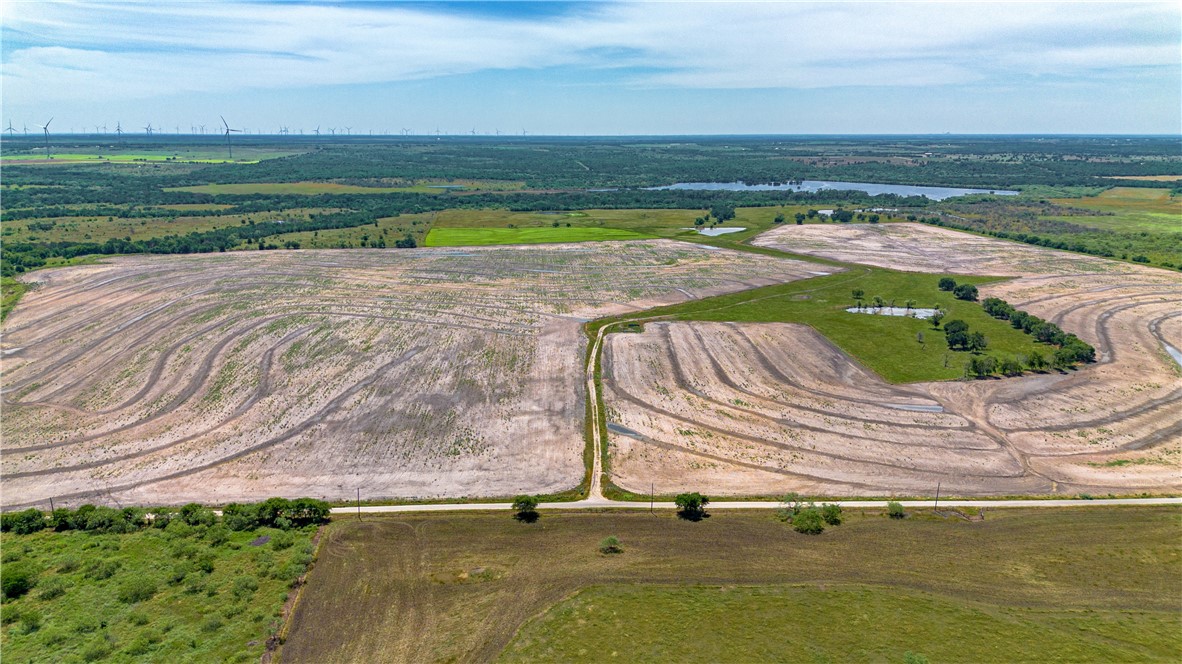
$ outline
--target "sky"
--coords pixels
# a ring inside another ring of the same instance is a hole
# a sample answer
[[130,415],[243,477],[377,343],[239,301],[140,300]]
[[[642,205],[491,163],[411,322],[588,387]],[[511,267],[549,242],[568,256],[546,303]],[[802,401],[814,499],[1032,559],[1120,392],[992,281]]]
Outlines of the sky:
[[201,2],[63,2],[8,0],[0,8],[2,123],[34,131],[52,116],[56,132],[162,127],[170,133],[220,125],[219,115],[250,132],[349,130],[352,134],[403,133],[582,135],[996,133],[1182,134],[1182,3],[896,2]]

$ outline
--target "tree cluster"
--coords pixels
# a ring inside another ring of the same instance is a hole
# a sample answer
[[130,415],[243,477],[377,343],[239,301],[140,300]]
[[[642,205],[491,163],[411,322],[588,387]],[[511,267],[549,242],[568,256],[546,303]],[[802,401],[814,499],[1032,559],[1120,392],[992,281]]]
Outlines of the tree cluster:
[[220,519],[213,510],[195,503],[178,508],[161,507],[148,509],[132,507],[119,509],[103,506],[83,505],[76,509],[58,508],[48,515],[35,508],[17,512],[4,513],[0,518],[0,530],[17,534],[28,534],[48,528],[57,531],[71,530],[104,533],[130,533],[147,527],[164,528],[175,520],[189,526],[214,526],[220,522],[230,530],[251,530],[263,526],[286,530],[326,522],[331,509],[326,502],[309,498],[294,499],[272,498],[257,504],[231,504],[226,506]]
[[1055,324],[1015,308],[1000,298],[986,298],[982,303],[983,309],[995,318],[1009,321],[1012,327],[1032,336],[1041,342],[1057,346],[1052,359],[1052,365],[1058,368],[1065,368],[1078,363],[1090,363],[1095,361],[1096,349],[1073,334],[1064,332]]

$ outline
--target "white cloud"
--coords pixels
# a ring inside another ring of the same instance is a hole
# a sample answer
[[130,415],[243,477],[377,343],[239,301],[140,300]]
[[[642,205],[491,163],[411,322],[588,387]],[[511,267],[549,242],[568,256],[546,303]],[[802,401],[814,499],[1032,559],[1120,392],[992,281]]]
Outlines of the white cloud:
[[483,71],[568,66],[591,69],[622,69],[618,84],[635,87],[734,88],[816,88],[840,86],[920,86],[999,82],[1027,76],[1083,77],[1129,69],[1164,68],[1163,80],[1177,80],[1180,12],[1177,4],[761,3],[635,3],[586,6],[568,15],[531,18],[508,18],[451,11],[440,13],[415,5],[271,5],[255,3],[22,3],[9,3],[3,23],[6,45],[2,72],[5,97],[30,105],[62,100],[144,99],[165,94],[219,92],[413,80]]

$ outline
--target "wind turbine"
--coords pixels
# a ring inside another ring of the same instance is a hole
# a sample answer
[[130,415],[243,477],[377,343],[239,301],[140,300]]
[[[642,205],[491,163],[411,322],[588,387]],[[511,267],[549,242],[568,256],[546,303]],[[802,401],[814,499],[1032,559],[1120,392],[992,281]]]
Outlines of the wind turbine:
[[16,132],[16,131],[12,124],[11,119],[10,120],[9,125],[7,129],[3,130],[7,132],[8,132],[11,138],[12,134]]
[[53,117],[42,126],[44,134],[46,150],[47,159],[51,159],[50,150],[50,146],[49,139],[50,135],[48,131],[48,127],[52,121]]
[[23,124],[23,133],[27,138],[28,134],[28,131],[27,124]]
[[471,130],[470,134],[474,136],[477,133],[475,127]]
[[200,131],[202,135],[205,135],[206,131],[206,125],[202,124],[199,124]]
[[145,127],[144,128],[146,132],[146,135],[151,136],[153,133],[153,129],[151,123],[150,123]]
[[99,125],[95,125],[95,134],[97,134],[99,133],[100,127]]
[[331,127],[329,128],[330,134],[330,135],[335,136],[335,128]]
[[241,132],[242,130],[235,129],[231,129],[228,124],[225,120],[223,116],[219,116],[221,119],[225,127],[225,131],[224,132],[228,151],[229,159],[232,160],[232,150],[230,140],[230,136],[231,132]]
[[320,127],[318,124],[317,126],[313,131],[314,135],[319,136],[320,136]]
[[351,135],[351,128],[350,126],[346,126],[345,128],[346,132],[347,135]]

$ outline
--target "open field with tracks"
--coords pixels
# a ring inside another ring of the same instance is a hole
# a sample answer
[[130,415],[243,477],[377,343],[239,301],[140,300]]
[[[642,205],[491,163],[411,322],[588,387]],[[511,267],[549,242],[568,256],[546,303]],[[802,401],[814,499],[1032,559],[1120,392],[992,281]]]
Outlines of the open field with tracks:
[[808,277],[807,263],[659,240],[641,242],[445,250],[251,252],[175,257],[123,257],[95,265],[39,271],[24,278],[36,284],[5,322],[3,476],[5,505],[122,501],[140,504],[231,501],[285,494],[347,499],[359,488],[367,498],[489,496],[563,491],[576,486],[584,476],[583,321],[595,316]]
[[[801,661],[901,661],[908,650],[938,661],[1166,661],[1178,658],[1182,588],[1176,507],[988,510],[985,521],[971,522],[916,513],[901,521],[888,519],[880,510],[846,510],[844,523],[816,536],[801,535],[766,512],[722,511],[694,524],[667,512],[544,512],[535,524],[516,523],[507,513],[452,513],[340,519],[327,527],[313,573],[302,595],[280,656],[282,662],[587,661]],[[597,543],[609,534],[619,537],[624,553],[602,555]],[[808,612],[784,600],[810,601]],[[752,606],[769,610],[753,616]]]
[[1182,318],[1177,311],[1182,279],[1170,272],[1035,248],[912,224],[786,227],[758,238],[761,245],[897,269],[1013,276],[1018,278],[981,285],[981,297],[996,296],[1073,332],[1098,348],[1099,362],[1068,372],[1052,372],[1007,379],[889,385],[857,364],[814,331],[800,325],[705,322],[648,323],[643,333],[610,335],[604,360],[605,405],[610,423],[612,482],[634,492],[676,493],[691,487],[738,495],[773,495],[790,491],[835,495],[931,495],[940,483],[945,494],[978,495],[1176,491],[1181,488],[1182,428],[1180,369],[1164,346],[1182,347]]

